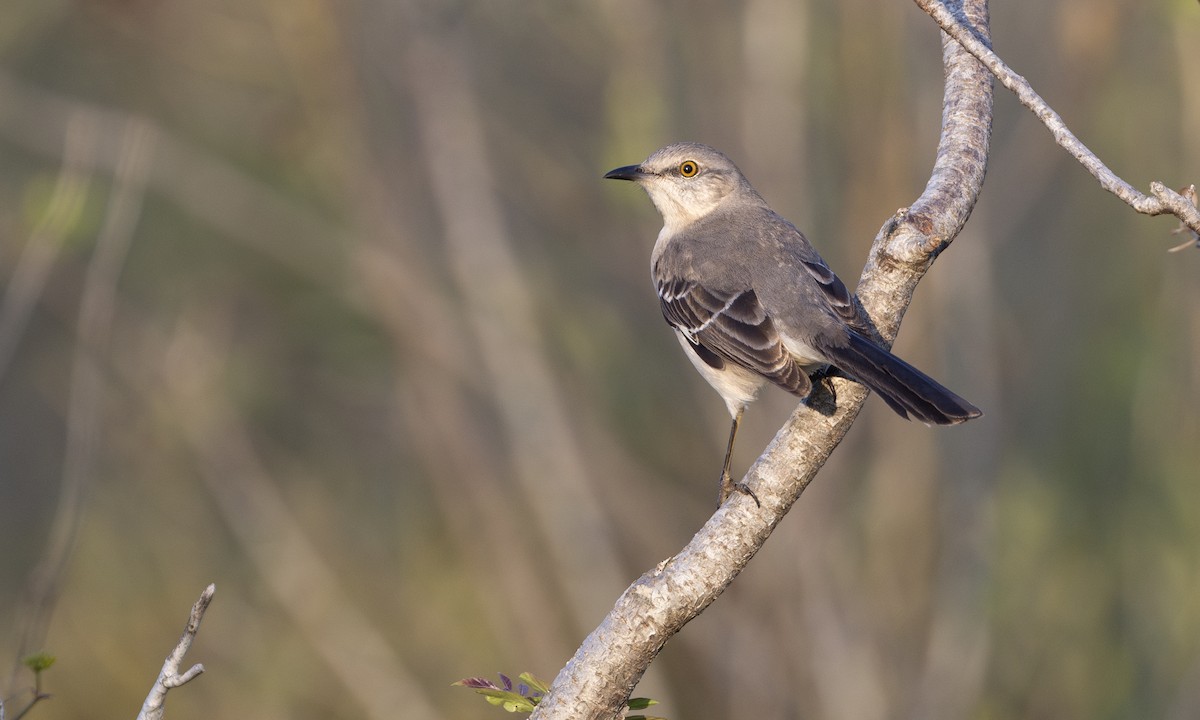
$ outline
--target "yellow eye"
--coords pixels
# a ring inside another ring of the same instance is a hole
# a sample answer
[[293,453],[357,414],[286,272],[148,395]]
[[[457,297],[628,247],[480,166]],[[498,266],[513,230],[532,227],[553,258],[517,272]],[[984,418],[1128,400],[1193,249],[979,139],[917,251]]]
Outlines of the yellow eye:
[[679,172],[683,177],[688,178],[694,177],[698,173],[699,169],[698,165],[696,162],[689,160],[685,160],[679,167]]

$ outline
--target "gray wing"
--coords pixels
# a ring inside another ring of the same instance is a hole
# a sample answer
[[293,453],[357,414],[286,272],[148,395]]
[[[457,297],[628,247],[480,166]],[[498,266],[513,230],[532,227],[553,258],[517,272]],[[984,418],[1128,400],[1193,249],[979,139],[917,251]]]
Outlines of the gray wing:
[[816,283],[822,296],[836,316],[848,324],[857,327],[861,326],[857,309],[848,290],[844,284],[814,251],[814,258],[801,260],[800,265]]
[[656,288],[665,320],[688,339],[699,356],[712,367],[720,369],[730,362],[759,374],[786,390],[801,397],[807,396],[812,386],[806,374],[784,347],[776,327],[751,289],[731,291],[706,287],[694,279],[667,275],[660,271],[661,265],[656,264],[654,271]]

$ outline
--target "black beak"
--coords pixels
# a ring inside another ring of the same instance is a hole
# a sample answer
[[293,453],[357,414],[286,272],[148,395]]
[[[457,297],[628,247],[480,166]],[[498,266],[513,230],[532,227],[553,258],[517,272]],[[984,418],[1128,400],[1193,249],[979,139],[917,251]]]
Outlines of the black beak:
[[631,165],[617,168],[607,172],[604,176],[605,179],[619,179],[623,180],[636,181],[648,175],[641,169],[640,165]]

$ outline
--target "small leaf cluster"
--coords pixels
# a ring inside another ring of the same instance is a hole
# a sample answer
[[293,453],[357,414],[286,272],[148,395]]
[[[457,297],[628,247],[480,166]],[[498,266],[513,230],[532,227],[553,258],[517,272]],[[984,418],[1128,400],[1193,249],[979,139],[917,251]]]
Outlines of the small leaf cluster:
[[[21,663],[34,673],[34,686],[31,699],[26,706],[16,713],[12,720],[21,720],[38,702],[50,698],[50,695],[42,690],[42,673],[55,663],[56,657],[42,651],[23,658]],[[5,720],[5,700],[0,697],[0,720]]]
[[56,657],[44,652],[39,652],[23,658],[22,663],[35,674],[35,676],[52,666],[56,662]]

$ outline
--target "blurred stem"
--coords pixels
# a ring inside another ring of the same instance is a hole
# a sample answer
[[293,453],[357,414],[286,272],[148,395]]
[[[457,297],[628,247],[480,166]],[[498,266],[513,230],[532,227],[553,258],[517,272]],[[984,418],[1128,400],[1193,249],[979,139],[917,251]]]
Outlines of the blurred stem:
[[[41,671],[34,671],[34,684],[33,695],[29,703],[14,716],[13,720],[20,720],[25,717],[34,706],[42,700],[48,699],[52,696],[43,692],[41,686]],[[3,702],[0,700],[0,711],[3,709]],[[0,720],[3,720],[3,712],[0,713]]]
[[56,602],[63,572],[72,551],[88,487],[92,478],[99,431],[104,383],[98,360],[106,353],[116,299],[116,284],[127,254],[141,209],[147,171],[154,146],[153,134],[146,123],[131,117],[121,138],[119,157],[107,212],[88,267],[80,302],[75,359],[71,377],[62,486],[46,549],[31,575],[23,602],[23,636],[18,649],[18,657],[24,657],[32,648],[41,646]]
[[89,113],[75,112],[67,120],[61,155],[61,168],[51,194],[28,242],[23,249],[0,304],[0,379],[4,376],[38,299],[41,295],[51,268],[60,251],[64,238],[76,224],[85,202],[90,184],[94,150],[97,139],[94,120]]
[[163,388],[173,407],[169,413],[199,460],[202,478],[222,517],[280,606],[361,708],[363,717],[375,720],[394,717],[401,706],[407,719],[424,720],[439,716],[414,674],[386,641],[387,634],[372,623],[345,589],[336,572],[313,544],[257,452],[243,418],[219,389],[218,380],[229,351],[224,328],[201,334],[183,322],[165,352]]
[[614,537],[594,488],[599,473],[590,472],[573,431],[567,402],[551,368],[537,318],[537,306],[516,257],[495,190],[496,182],[483,129],[483,115],[465,57],[469,47],[457,27],[444,27],[417,9],[408,9],[399,25],[407,36],[403,82],[413,96],[428,182],[442,225],[449,263],[477,349],[477,371],[492,395],[511,454],[515,478],[525,497],[524,505],[542,536],[555,574],[577,620],[599,616],[608,610],[608,594],[624,582]]
[[40,690],[40,673],[36,676],[38,679],[38,683],[39,687],[35,688],[35,692],[33,697],[28,704],[19,712],[15,716],[12,720],[20,720],[25,717],[28,713],[36,704],[42,700],[51,698],[51,696],[47,694],[43,694]]
[[[155,151],[146,179],[147,186],[190,216],[319,286],[342,292],[344,262],[339,253],[346,244],[347,230],[301,202],[261,181],[220,156],[142,117],[138,121],[152,126],[156,138]],[[55,157],[62,155],[61,137],[68,120],[81,112],[97,125],[97,135],[102,138],[119,136],[134,118],[130,113],[27,85],[0,69],[0,135],[34,152]],[[94,168],[115,173],[121,161],[119,148],[115,154],[108,143],[96,144]]]

